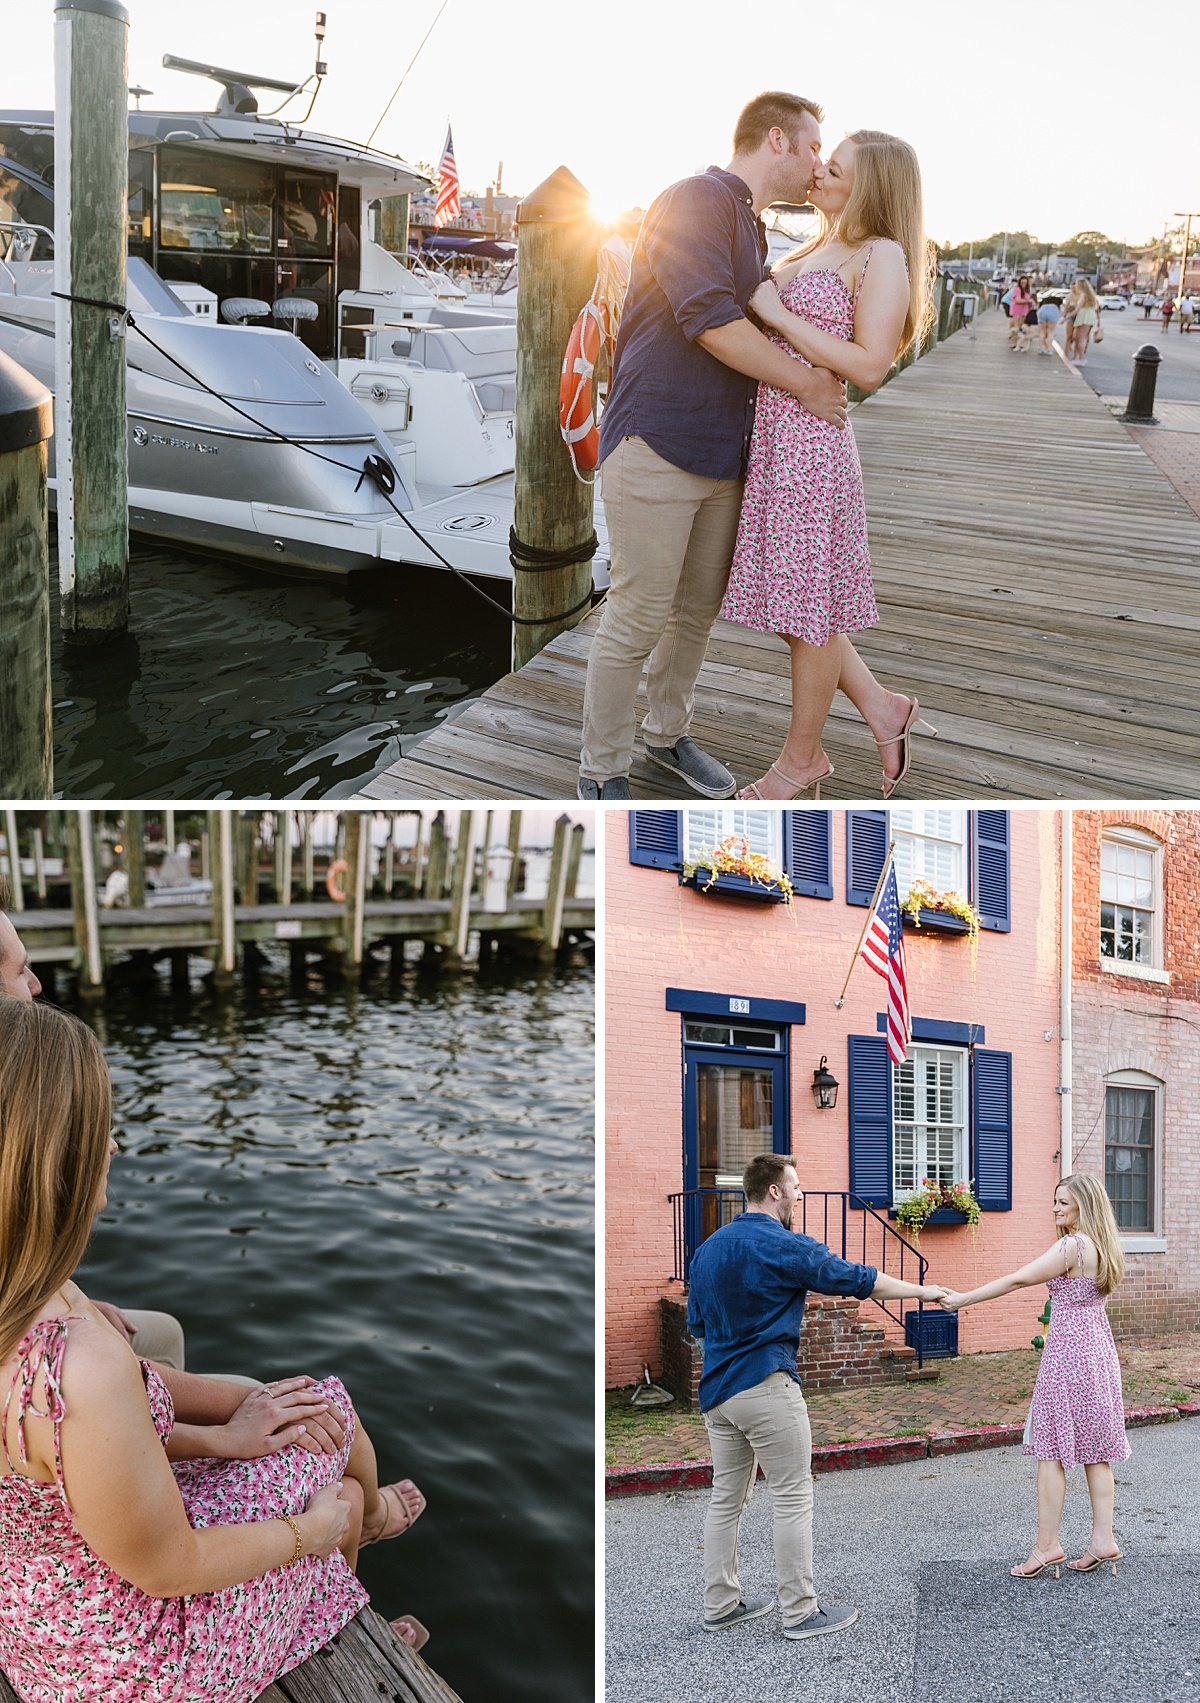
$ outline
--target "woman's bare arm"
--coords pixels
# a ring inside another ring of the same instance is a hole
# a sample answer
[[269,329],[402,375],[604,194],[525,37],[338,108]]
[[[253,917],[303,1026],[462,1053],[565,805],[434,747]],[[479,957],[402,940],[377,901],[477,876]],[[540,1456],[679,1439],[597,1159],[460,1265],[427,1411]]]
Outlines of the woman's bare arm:
[[[71,1328],[61,1384],[66,1415],[61,1428],[64,1479],[76,1526],[86,1543],[124,1579],[153,1597],[167,1598],[223,1589],[285,1564],[295,1552],[295,1535],[286,1521],[276,1519],[194,1530],[152,1421],[139,1363],[113,1332],[83,1320]],[[329,1553],[344,1533],[347,1508],[333,1487],[320,1493],[298,1518],[304,1553]],[[29,1427],[43,1470],[53,1459],[50,1421],[30,1417]]]
[[853,339],[843,340],[821,330],[784,307],[773,279],[757,287],[749,306],[767,326],[779,333],[809,361],[826,368],[867,391],[877,388],[893,364],[909,304],[909,281],[902,250],[895,243],[881,240],[873,251],[856,303]]
[[1061,1238],[1043,1255],[1016,1271],[965,1293],[950,1292],[943,1304],[948,1310],[955,1310],[1009,1294],[1021,1288],[1044,1284],[1054,1277],[1063,1275],[1066,1268],[1066,1259]]

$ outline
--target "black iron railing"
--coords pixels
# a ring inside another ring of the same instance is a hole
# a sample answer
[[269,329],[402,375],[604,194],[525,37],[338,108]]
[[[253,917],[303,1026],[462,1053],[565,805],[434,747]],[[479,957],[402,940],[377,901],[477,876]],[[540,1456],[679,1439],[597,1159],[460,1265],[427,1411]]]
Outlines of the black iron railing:
[[[878,1271],[918,1285],[924,1284],[929,1262],[878,1212],[850,1192],[804,1191],[793,1217],[793,1228],[823,1244],[843,1259],[875,1267]],[[673,1214],[674,1278],[686,1284],[691,1257],[704,1239],[744,1211],[745,1201],[741,1188],[709,1188],[684,1191],[669,1196]],[[905,1301],[871,1297],[874,1304],[903,1327]],[[923,1365],[923,1335],[918,1321],[915,1344],[919,1366]],[[918,1313],[924,1304],[917,1302]]]

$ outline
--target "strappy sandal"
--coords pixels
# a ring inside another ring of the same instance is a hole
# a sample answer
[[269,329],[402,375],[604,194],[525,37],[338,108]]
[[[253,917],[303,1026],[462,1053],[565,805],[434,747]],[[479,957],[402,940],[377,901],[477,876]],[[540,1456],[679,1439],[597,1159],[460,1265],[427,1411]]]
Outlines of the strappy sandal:
[[[379,1495],[384,1501],[387,1512],[382,1530],[372,1538],[362,1538],[360,1548],[379,1542],[391,1539],[408,1531],[426,1508],[426,1499],[411,1479],[379,1487]],[[411,1512],[401,1486],[408,1486],[415,1492],[420,1504],[415,1512]]]
[[797,798],[811,787],[815,801],[819,801],[821,783],[834,775],[835,770],[832,764],[811,780],[801,782],[786,774],[773,762],[767,772],[773,773],[793,790],[786,798],[779,800],[769,798],[760,791],[757,783],[750,783],[736,794],[737,800],[786,803]]
[[[420,1651],[428,1643],[430,1636],[428,1629],[412,1615],[402,1615],[390,1621],[390,1626],[404,1644],[415,1653]],[[406,1634],[407,1629],[411,1629],[413,1635],[410,1639]]]
[[1068,1562],[1069,1570],[1079,1573],[1089,1573],[1106,1566],[1110,1566],[1112,1575],[1116,1578],[1118,1571],[1116,1563],[1124,1554],[1119,1550],[1113,1556],[1099,1556],[1089,1545],[1078,1560]]
[[1046,1558],[1036,1548],[1031,1551],[1031,1557],[1039,1563],[1036,1567],[1029,1569],[1026,1563],[1017,1563],[1010,1571],[1010,1576],[1022,1579],[1033,1579],[1041,1576],[1052,1568],[1056,1579],[1060,1578],[1061,1567],[1066,1558],[1065,1553],[1056,1559]]
[[893,744],[900,744],[902,751],[902,766],[894,777],[883,774],[882,789],[884,800],[890,798],[907,775],[911,762],[911,739],[914,732],[921,731],[936,737],[937,730],[921,716],[919,702],[915,698],[910,700],[910,709],[904,725],[899,734],[889,739],[874,741],[882,756],[885,748]]

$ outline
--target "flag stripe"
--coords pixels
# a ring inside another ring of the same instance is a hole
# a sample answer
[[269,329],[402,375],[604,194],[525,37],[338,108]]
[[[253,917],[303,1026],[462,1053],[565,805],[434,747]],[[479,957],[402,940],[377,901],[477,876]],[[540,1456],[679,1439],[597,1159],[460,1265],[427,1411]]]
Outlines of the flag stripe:
[[911,1019],[909,1009],[902,925],[894,866],[891,866],[881,888],[860,949],[860,955],[870,968],[886,980],[888,987],[888,1006],[886,1020],[886,1041],[889,1058],[897,1066],[904,1063],[911,1038]]
[[434,227],[439,229],[461,216],[461,205],[459,191],[459,182],[456,165],[451,130],[449,125],[439,167],[439,189],[434,216]]

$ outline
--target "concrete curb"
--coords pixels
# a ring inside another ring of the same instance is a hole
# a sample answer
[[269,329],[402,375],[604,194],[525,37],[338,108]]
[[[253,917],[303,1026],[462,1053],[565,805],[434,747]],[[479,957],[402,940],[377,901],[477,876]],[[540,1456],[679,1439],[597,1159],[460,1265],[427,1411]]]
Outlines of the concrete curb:
[[[867,1440],[813,1447],[813,1468],[816,1473],[876,1466],[1016,1444],[1023,1440],[1023,1426],[1010,1424],[954,1429],[931,1428],[921,1435]],[[628,1468],[606,1468],[605,1495],[611,1497],[707,1487],[711,1484],[711,1459],[646,1464]],[[1167,1406],[1148,1406],[1125,1411],[1126,1428],[1177,1422],[1185,1418],[1200,1418],[1200,1400]]]

